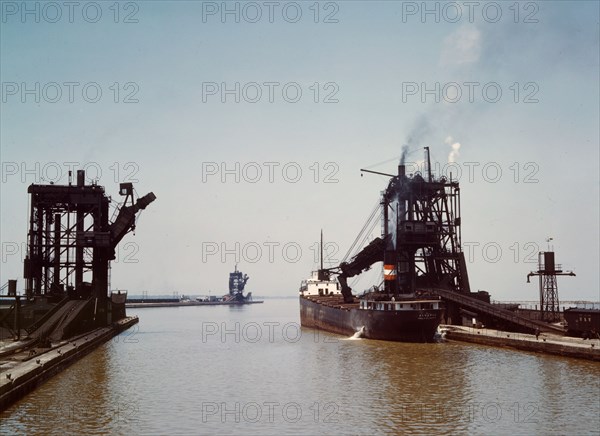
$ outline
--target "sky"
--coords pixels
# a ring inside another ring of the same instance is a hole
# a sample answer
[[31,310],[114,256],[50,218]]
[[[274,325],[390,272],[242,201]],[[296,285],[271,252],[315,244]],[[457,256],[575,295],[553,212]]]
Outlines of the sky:
[[[118,183],[132,181],[140,196],[152,191],[158,198],[139,216],[136,232],[123,239],[111,271],[111,287],[137,294],[223,294],[235,264],[250,277],[247,289],[261,296],[293,296],[318,263],[317,243],[322,228],[327,245],[325,264],[331,267],[342,260],[387,185],[387,177],[360,173],[361,168],[394,174],[405,143],[410,149],[406,160],[415,168],[423,158],[423,147],[430,147],[434,173],[457,177],[461,184],[463,243],[472,290],[488,290],[496,301],[538,300],[538,282],[526,284],[527,273],[536,269],[537,251],[554,249],[559,263],[577,275],[558,279],[560,300],[599,300],[599,106],[599,2],[546,2],[248,2],[152,1],[126,2],[1,2],[0,28],[0,145],[2,173],[0,188],[2,259],[0,281],[17,278],[21,290],[28,212],[27,187],[32,183],[68,183],[68,169],[87,169],[88,182],[97,181],[118,204]],[[378,282],[382,269],[376,265],[353,286],[357,292]],[[376,224],[370,236],[379,236],[381,228]]]

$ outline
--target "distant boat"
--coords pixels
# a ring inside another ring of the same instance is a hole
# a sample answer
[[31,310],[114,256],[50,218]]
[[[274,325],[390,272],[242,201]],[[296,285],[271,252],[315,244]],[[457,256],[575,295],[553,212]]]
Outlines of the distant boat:
[[251,291],[244,295],[243,291],[248,280],[249,276],[238,270],[236,264],[234,272],[229,274],[229,293],[219,297],[213,295],[196,297],[193,301],[189,296],[183,295],[177,298],[145,298],[127,299],[127,307],[137,308],[146,307],[162,307],[185,306],[218,305],[235,305],[260,304],[265,301],[259,300],[253,300]]
[[229,274],[229,293],[221,297],[213,296],[203,297],[199,297],[196,299],[198,303],[209,305],[238,305],[263,303],[263,301],[255,301],[251,298],[253,293],[249,292],[244,296],[243,292],[246,284],[250,277],[237,269],[237,265],[236,263],[234,271]]

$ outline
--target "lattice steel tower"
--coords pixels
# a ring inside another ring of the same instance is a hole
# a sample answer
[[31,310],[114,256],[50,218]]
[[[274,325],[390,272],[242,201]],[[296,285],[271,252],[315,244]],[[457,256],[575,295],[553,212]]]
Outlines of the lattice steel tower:
[[557,280],[557,276],[561,275],[572,276],[576,275],[571,271],[563,271],[561,264],[555,264],[555,256],[553,251],[538,252],[538,270],[530,272],[527,276],[527,282],[530,283],[530,277],[535,276],[539,276],[540,303],[541,320],[551,322],[555,322],[560,320],[560,316]]

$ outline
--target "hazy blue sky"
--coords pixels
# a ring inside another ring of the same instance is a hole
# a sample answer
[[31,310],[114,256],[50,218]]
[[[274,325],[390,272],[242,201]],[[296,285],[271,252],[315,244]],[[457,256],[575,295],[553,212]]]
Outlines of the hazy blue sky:
[[[140,217],[137,232],[123,240],[119,261],[112,265],[112,286],[135,293],[223,293],[237,253],[241,270],[250,275],[249,289],[260,295],[296,295],[300,281],[316,266],[314,246],[323,227],[326,240],[338,245],[340,260],[354,239],[388,181],[384,176],[360,176],[360,167],[394,173],[403,143],[410,143],[409,161],[422,160],[422,146],[431,146],[434,169],[446,166],[453,144],[460,143],[452,176],[461,170],[463,239],[472,255],[469,270],[472,288],[489,290],[495,300],[537,300],[537,283],[526,284],[526,274],[535,267],[535,252],[547,249],[545,239],[552,236],[558,262],[575,271],[578,277],[558,279],[561,300],[599,299],[599,2],[481,2],[470,11],[468,3],[408,2],[250,2],[143,1],[80,3],[3,2],[0,27],[1,125],[1,282],[17,277],[22,288],[22,250],[13,251],[26,240],[29,183],[51,181],[67,183],[67,165],[88,170],[117,200],[118,182],[133,180],[140,196],[152,190],[159,198]],[[381,274],[378,266],[357,284],[357,290],[370,285]]]

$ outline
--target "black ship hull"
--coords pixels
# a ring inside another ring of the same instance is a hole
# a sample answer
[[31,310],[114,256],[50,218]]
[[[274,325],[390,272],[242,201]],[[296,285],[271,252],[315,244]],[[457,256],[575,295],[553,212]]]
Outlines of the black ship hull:
[[437,309],[388,311],[359,309],[358,303],[348,304],[341,304],[340,300],[334,297],[326,298],[313,298],[300,296],[300,311],[301,325],[306,327],[319,329],[343,335],[352,335],[364,327],[362,336],[371,339],[407,342],[433,342],[435,334],[442,318],[443,309]]

